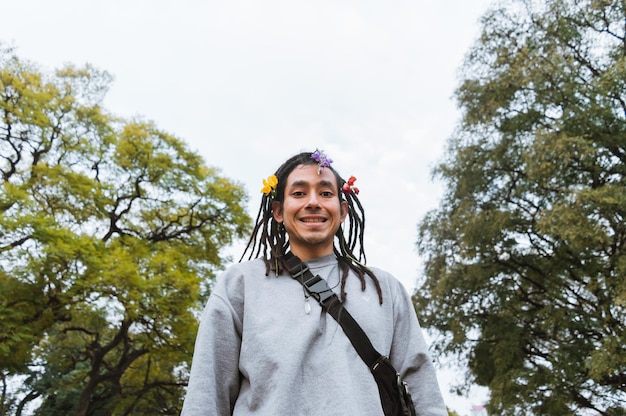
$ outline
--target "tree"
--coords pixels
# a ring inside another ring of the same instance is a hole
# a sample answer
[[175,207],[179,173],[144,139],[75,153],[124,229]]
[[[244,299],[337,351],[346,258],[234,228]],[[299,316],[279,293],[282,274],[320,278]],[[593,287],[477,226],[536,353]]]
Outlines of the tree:
[[418,249],[425,259],[423,284],[413,296],[423,324],[438,329],[443,334],[435,341],[438,352],[453,354],[468,365],[466,381],[486,386],[492,391],[488,409],[491,414],[565,415],[578,413],[610,415],[626,414],[626,222],[626,3],[622,0],[515,0],[494,5],[482,19],[482,34],[467,55],[456,94],[464,118],[450,139],[445,157],[433,172],[447,187],[439,207],[425,215],[419,226]]
[[0,414],[20,414],[37,398],[36,415],[78,414],[87,415],[179,414],[197,326],[196,316],[206,300],[215,271],[222,266],[221,249],[248,231],[250,220],[242,204],[247,199],[240,185],[219,175],[219,171],[209,167],[179,139],[142,120],[127,121],[107,114],[100,106],[111,80],[108,74],[89,66],[81,69],[70,65],[50,75],[19,59],[12,50],[2,47],[0,51],[0,364],[3,386]]

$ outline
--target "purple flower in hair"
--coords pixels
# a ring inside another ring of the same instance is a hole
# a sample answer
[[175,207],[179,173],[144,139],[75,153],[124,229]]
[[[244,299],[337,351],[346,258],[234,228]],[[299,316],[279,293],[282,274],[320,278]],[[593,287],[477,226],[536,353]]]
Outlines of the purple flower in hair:
[[330,166],[333,161],[333,160],[328,157],[324,152],[317,149],[316,150],[311,156],[316,162],[318,162],[319,167],[318,168],[318,174],[320,174],[322,169],[322,168],[327,167],[331,167]]

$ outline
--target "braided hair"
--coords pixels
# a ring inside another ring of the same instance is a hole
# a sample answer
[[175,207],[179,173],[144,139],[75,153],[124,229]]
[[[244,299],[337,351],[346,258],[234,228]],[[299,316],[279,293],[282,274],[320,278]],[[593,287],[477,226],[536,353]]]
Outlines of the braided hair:
[[[275,173],[278,182],[274,193],[268,193],[263,195],[252,234],[240,260],[241,262],[249,252],[248,259],[262,257],[266,265],[266,276],[273,270],[278,276],[284,270],[288,270],[284,257],[289,248],[288,236],[283,225],[274,220],[272,206],[273,202],[283,203],[287,178],[296,167],[302,165],[318,165],[311,152],[302,152],[290,158],[279,167]],[[343,193],[342,186],[346,182],[331,165],[324,165],[334,174],[338,187],[337,191],[340,199],[348,204],[348,218],[347,237],[341,225],[335,235],[339,243],[339,248],[335,244],[333,249],[342,272],[340,297],[343,302],[346,298],[345,287],[347,278],[351,269],[357,275],[361,283],[361,289],[365,291],[367,275],[376,287],[380,305],[383,301],[380,284],[374,273],[365,266],[366,258],[364,250],[364,229],[365,223],[364,210],[355,192]]]

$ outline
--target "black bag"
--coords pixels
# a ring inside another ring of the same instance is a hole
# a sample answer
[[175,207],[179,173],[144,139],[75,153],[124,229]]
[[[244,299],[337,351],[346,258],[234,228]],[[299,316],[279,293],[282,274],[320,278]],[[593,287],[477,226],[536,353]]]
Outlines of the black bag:
[[400,376],[392,365],[388,358],[384,356],[380,356],[378,360],[371,369],[378,387],[382,405],[385,416],[416,416],[414,405],[406,383],[401,380]]
[[364,331],[343,306],[340,300],[328,286],[327,282],[319,276],[313,276],[306,264],[302,263],[298,257],[289,252],[285,257],[291,276],[304,286],[308,294],[316,299],[324,310],[332,316],[340,325],[353,345],[358,354],[369,367],[377,384],[383,410],[385,416],[416,416],[415,408],[406,383],[402,381],[400,375],[392,365],[389,359],[376,351]]

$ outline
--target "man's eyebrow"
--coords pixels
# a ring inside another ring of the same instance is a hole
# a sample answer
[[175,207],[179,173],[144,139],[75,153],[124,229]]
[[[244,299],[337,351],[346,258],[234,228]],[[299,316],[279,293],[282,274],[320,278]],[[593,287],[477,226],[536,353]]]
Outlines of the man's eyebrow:
[[[303,180],[297,180],[299,181],[295,181],[288,186],[290,187],[309,186],[310,182]],[[321,180],[321,181],[314,183],[322,187],[334,187],[334,185],[331,181],[325,180]]]

